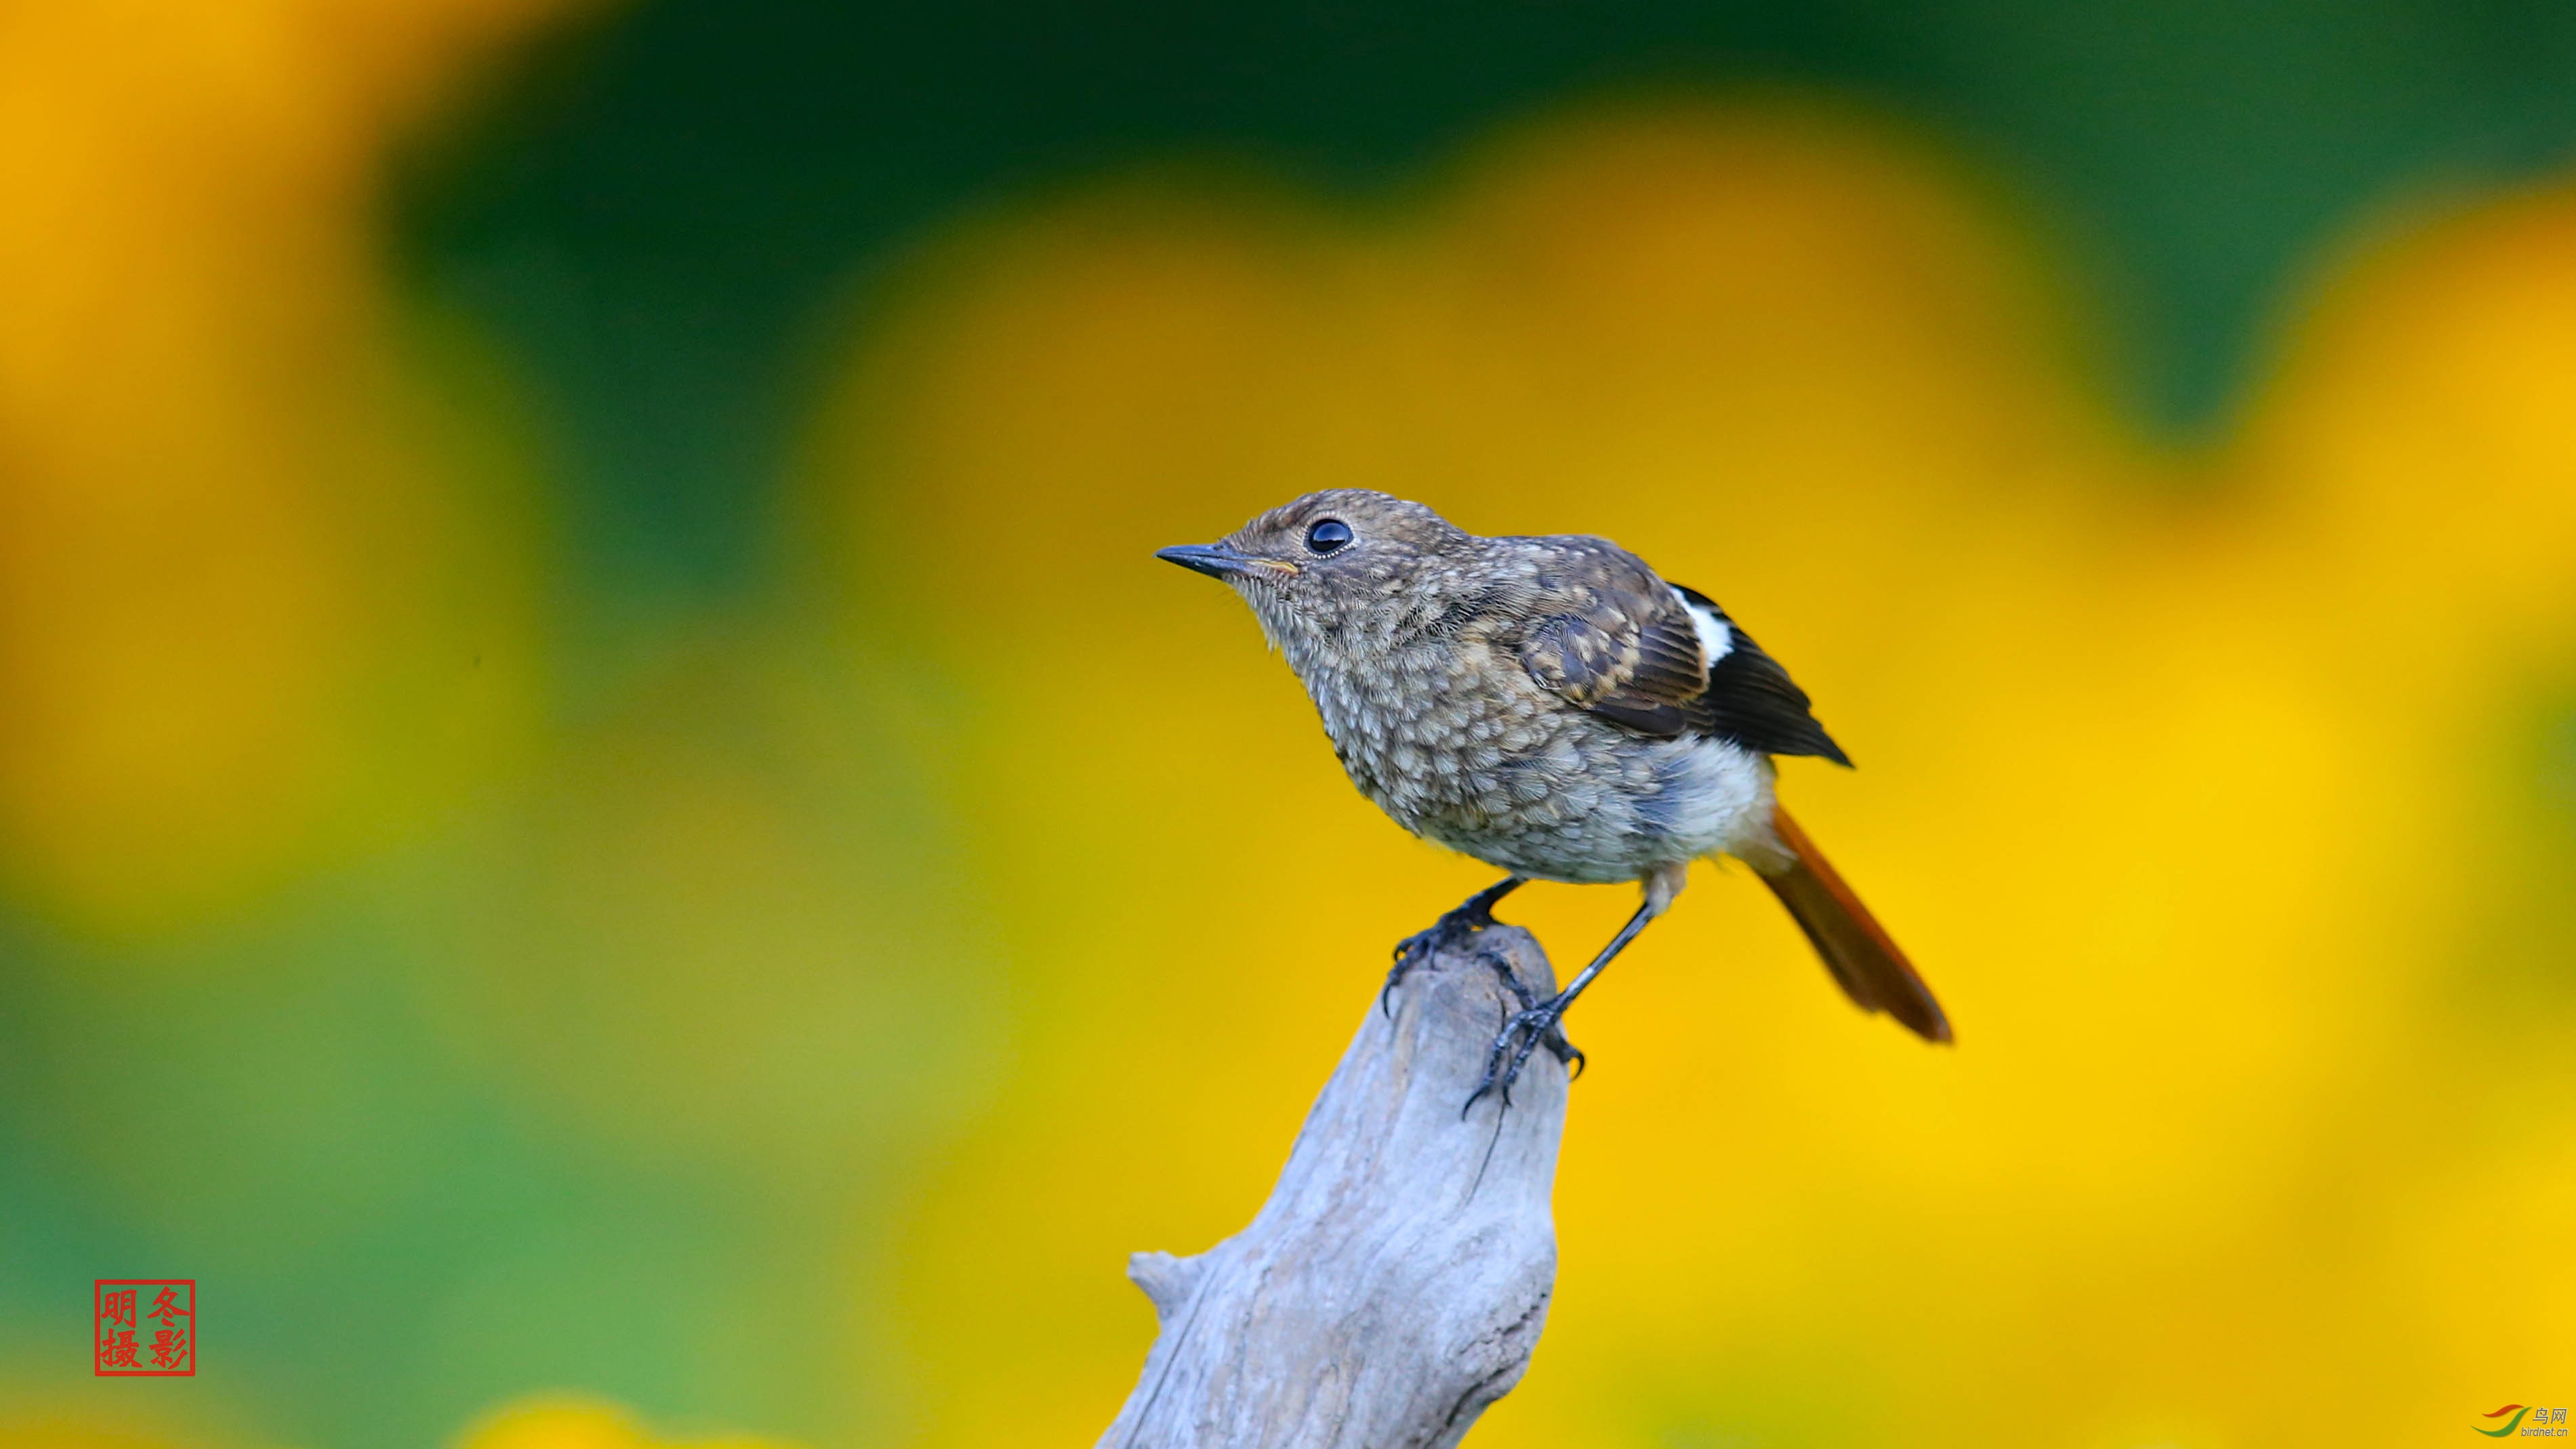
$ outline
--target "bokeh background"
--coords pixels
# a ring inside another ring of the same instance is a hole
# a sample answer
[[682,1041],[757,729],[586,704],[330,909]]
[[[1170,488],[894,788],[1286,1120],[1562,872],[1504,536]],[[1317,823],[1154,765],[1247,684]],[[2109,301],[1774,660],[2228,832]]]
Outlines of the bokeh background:
[[[1325,484],[1401,491],[1482,532],[1606,532],[1724,602],[1797,672],[1862,771],[1789,763],[1782,789],[1941,988],[1962,1041],[1934,1052],[1844,1006],[1764,892],[1713,867],[1576,1017],[1594,1067],[1575,1093],[1559,1190],[1562,1281],[1531,1376],[1475,1433],[1485,1446],[2229,1445],[2454,1443],[2491,1406],[2576,1399],[2576,13],[2546,0],[2050,0],[824,5],[768,0],[100,0],[0,8],[0,1443],[174,1448],[1081,1445],[1115,1412],[1152,1332],[1122,1255],[1203,1247],[1246,1221],[1376,984],[1387,946],[1487,875],[1401,835],[1341,781],[1303,699],[1234,600],[1146,555]],[[204,1348],[193,1380],[91,1378],[88,1285],[98,1276],[196,1277]],[[1622,891],[1533,888],[1506,911],[1577,960],[1631,908]]]

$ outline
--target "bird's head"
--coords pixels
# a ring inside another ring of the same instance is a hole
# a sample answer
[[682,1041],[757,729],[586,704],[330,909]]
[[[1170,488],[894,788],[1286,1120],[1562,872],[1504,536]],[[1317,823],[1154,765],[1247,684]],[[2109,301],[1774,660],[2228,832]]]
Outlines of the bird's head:
[[1433,598],[1471,537],[1420,504],[1365,489],[1334,489],[1310,493],[1262,514],[1216,544],[1167,547],[1155,556],[1225,581],[1250,603],[1270,637],[1300,665],[1300,642],[1398,631]]

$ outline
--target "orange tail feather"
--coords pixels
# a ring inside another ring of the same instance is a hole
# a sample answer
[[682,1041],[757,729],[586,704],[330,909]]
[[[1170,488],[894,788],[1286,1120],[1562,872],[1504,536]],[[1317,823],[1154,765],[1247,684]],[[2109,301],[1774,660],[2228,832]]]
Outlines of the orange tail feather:
[[1785,865],[1759,864],[1757,871],[1786,907],[1834,977],[1854,1003],[1867,1012],[1886,1011],[1927,1041],[1949,1044],[1954,1038],[1949,1022],[1929,988],[1881,926],[1793,820],[1775,805],[1772,828],[1789,858]]

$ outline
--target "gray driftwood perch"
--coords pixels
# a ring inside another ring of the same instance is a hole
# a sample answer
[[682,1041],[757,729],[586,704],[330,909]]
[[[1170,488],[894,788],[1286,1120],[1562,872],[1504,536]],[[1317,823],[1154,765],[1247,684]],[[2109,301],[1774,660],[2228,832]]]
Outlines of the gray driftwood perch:
[[1544,1050],[1534,1054],[1503,1113],[1490,1095],[1460,1118],[1511,999],[1480,951],[1502,956],[1534,992],[1555,989],[1545,954],[1524,930],[1500,925],[1415,970],[1396,993],[1391,1023],[1372,1000],[1364,1023],[1310,1112],[1272,1194],[1248,1228],[1196,1257],[1135,1253],[1128,1274],[1154,1303],[1161,1325],[1138,1384],[1100,1443],[1101,1449],[1445,1449],[1519,1380],[1542,1329],[1556,1269],[1551,1197],[1568,1075]]

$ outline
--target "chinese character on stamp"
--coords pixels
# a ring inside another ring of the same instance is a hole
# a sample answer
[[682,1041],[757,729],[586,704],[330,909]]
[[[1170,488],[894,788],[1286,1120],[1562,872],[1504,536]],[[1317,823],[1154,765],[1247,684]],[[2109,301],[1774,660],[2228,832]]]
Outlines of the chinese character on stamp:
[[97,1280],[95,1287],[95,1374],[102,1376],[192,1376],[195,1372],[195,1280]]

